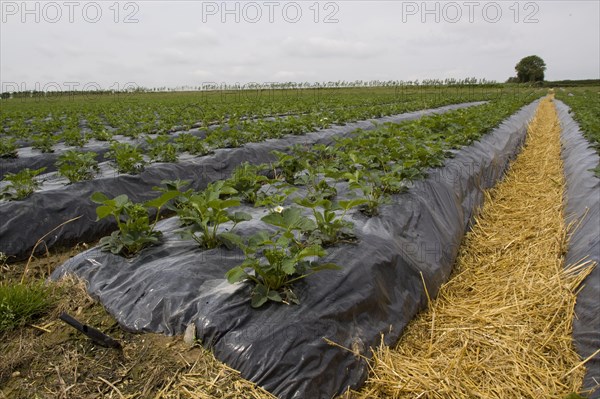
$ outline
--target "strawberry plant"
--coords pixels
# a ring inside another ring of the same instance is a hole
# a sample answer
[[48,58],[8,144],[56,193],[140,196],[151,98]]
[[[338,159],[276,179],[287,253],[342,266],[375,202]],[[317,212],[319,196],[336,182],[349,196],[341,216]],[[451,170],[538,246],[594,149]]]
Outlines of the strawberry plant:
[[22,119],[18,119],[13,121],[9,128],[8,134],[12,136],[12,137],[21,139],[25,139],[28,137],[29,133],[29,129],[28,127]]
[[367,203],[367,199],[357,199],[342,201],[335,203],[327,199],[319,199],[313,200],[307,197],[300,199],[294,199],[298,205],[311,209],[317,226],[309,234],[309,241],[324,246],[329,246],[341,242],[352,242],[355,238],[353,231],[353,223],[344,219],[348,211],[353,208]]
[[112,134],[109,131],[103,124],[100,118],[96,115],[89,115],[87,118],[87,124],[90,130],[91,130],[90,135],[93,138],[99,141],[108,141],[112,138]]
[[282,132],[285,134],[301,135],[315,129],[313,127],[310,123],[307,123],[307,118],[303,117],[287,117],[281,121],[282,128]]
[[246,134],[242,131],[237,129],[231,129],[225,130],[220,132],[221,136],[218,140],[220,147],[227,148],[236,148],[241,146],[249,141],[249,139]]
[[382,175],[381,173],[375,170],[357,170],[353,173],[345,173],[344,177],[349,183],[349,188],[359,190],[362,194],[365,201],[361,209],[363,213],[369,216],[376,216],[379,212],[379,206],[387,201],[386,191],[381,179]]
[[249,162],[244,162],[235,168],[231,177],[227,180],[227,184],[235,189],[244,201],[254,204],[258,199],[257,195],[258,191],[269,179],[260,173],[266,168],[266,165],[259,165],[255,166],[248,163]]
[[[293,154],[288,154],[283,152],[277,151],[271,151],[278,159],[274,166],[281,175],[285,181],[291,184],[294,184],[296,175],[307,167],[306,161],[302,158],[298,157]],[[298,147],[293,147],[292,150],[294,150]]]
[[316,144],[309,149],[305,149],[301,147],[295,147],[293,153],[297,156],[305,159],[308,165],[310,165],[314,169],[318,170],[319,168],[330,164],[336,160],[339,154],[335,147],[322,144]]
[[17,158],[18,156],[16,141],[13,137],[0,137],[0,158]]
[[0,198],[7,200],[21,200],[26,198],[40,187],[40,182],[35,178],[47,168],[44,167],[39,169],[33,170],[26,168],[16,173],[7,173],[5,176],[3,181],[8,183],[2,190],[0,193]]
[[337,189],[328,183],[327,180],[321,177],[316,173],[312,171],[306,171],[304,172],[298,173],[294,183],[305,186],[307,192],[306,196],[310,199],[314,200],[317,199],[333,199],[337,194]]
[[89,138],[78,129],[80,128],[69,128],[64,131],[61,135],[62,140],[64,141],[65,145],[70,146],[82,147],[88,142]]
[[169,191],[175,191],[183,193],[182,189],[190,185],[190,181],[185,180],[178,179],[174,180],[161,180],[162,187],[153,187],[153,190],[165,193]]
[[328,253],[318,244],[309,244],[302,241],[300,237],[305,232],[313,230],[316,226],[311,219],[303,216],[299,208],[286,208],[280,213],[274,212],[262,218],[262,221],[277,227],[277,231],[271,234],[262,230],[245,240],[238,236],[236,243],[245,254],[245,259],[242,264],[231,269],[226,274],[227,280],[232,284],[244,281],[248,281],[254,284],[251,294],[251,306],[257,308],[269,301],[298,304],[299,300],[292,289],[292,284],[321,270],[336,269],[340,267],[332,263],[318,263],[315,259],[323,257]]
[[178,152],[177,148],[174,144],[169,142],[169,136],[160,135],[155,138],[147,137],[146,142],[148,145],[148,153],[153,162],[164,162],[168,163],[177,162],[178,158],[177,152]]
[[[183,225],[189,227],[181,233],[184,237],[193,239],[202,247],[208,249],[217,247],[221,245],[229,245],[234,230],[238,223],[250,220],[251,216],[244,212],[238,212],[230,213],[227,209],[241,205],[240,199],[230,196],[238,193],[235,189],[225,184],[225,181],[219,181],[208,185],[204,191],[183,193],[178,199],[178,204],[175,210]],[[220,226],[228,222],[234,223],[228,230],[229,234],[225,234],[220,230]]]
[[175,138],[174,141],[180,150],[187,152],[193,155],[205,155],[209,153],[209,152],[202,139],[189,133],[182,133]]
[[251,136],[247,134],[248,133],[237,128],[228,128],[220,126],[208,132],[205,141],[212,148],[237,148],[248,142],[252,141]]
[[[111,199],[99,192],[93,194],[90,199],[99,205],[96,210],[97,221],[112,216],[116,222],[119,229],[108,236],[102,238],[99,243],[101,248],[114,254],[118,254],[128,257],[135,255],[145,247],[158,244],[162,233],[154,229],[159,219],[161,209],[166,206],[168,202],[180,195],[179,191],[168,191],[156,198],[144,203],[134,203],[124,194]],[[150,209],[155,209],[156,217],[151,221],[149,215]]]
[[58,174],[65,177],[72,183],[93,179],[95,174],[99,172],[98,162],[96,160],[96,153],[92,152],[80,152],[69,150],[60,155],[56,163]]
[[94,127],[92,128],[91,137],[99,141],[109,141],[112,139],[112,135],[107,129],[102,126],[97,126],[99,127]]
[[51,153],[55,151],[53,147],[56,142],[55,138],[52,134],[46,133],[41,133],[36,135],[32,139],[32,147],[39,150],[43,153]]
[[142,153],[139,148],[128,143],[113,142],[110,146],[110,149],[105,156],[107,158],[112,159],[119,173],[138,174],[143,170],[145,163]]
[[120,134],[124,136],[129,138],[136,139],[142,134],[142,130],[136,121],[132,120],[122,122],[115,132],[115,134]]
[[283,205],[286,199],[298,189],[284,181],[273,180],[268,183],[263,185],[257,192],[256,197],[255,206],[263,206],[272,209]]

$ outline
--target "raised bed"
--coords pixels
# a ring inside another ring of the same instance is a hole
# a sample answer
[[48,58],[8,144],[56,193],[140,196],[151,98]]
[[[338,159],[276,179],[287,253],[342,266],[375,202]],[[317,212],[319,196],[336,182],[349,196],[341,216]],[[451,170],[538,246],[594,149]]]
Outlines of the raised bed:
[[[201,250],[191,240],[183,240],[176,234],[177,220],[173,218],[161,222],[159,229],[165,233],[163,245],[145,249],[135,258],[128,260],[94,249],[73,258],[55,272],[53,279],[72,272],[89,282],[89,292],[98,298],[123,327],[129,330],[179,334],[192,322],[195,326],[198,339],[213,350],[217,358],[242,372],[242,376],[264,387],[281,398],[330,398],[350,387],[357,388],[365,381],[368,369],[365,359],[371,356],[369,348],[378,345],[382,337],[386,345],[394,344],[408,323],[428,302],[424,284],[432,297],[449,276],[462,239],[477,209],[484,199],[483,191],[498,181],[524,141],[528,123],[537,108],[537,101],[524,107],[479,141],[456,151],[443,167],[430,170],[427,179],[416,181],[406,193],[392,196],[390,204],[381,207],[380,216],[368,218],[357,212],[350,214],[359,241],[355,244],[340,244],[330,248],[326,259],[342,266],[341,270],[320,272],[297,284],[295,289],[301,304],[292,306],[270,303],[257,310],[249,306],[249,287],[245,284],[230,285],[224,278],[225,272],[241,262],[241,253],[225,249]],[[246,209],[256,213],[253,221],[240,226],[242,235],[261,228],[259,210]],[[318,133],[312,143],[330,140]],[[242,149],[247,153],[254,150],[254,144]]]
[[593,169],[597,167],[600,160],[598,154],[584,137],[578,125],[569,113],[569,107],[559,101],[555,101],[562,128],[563,161],[567,185],[565,197],[567,223],[573,223],[569,247],[565,260],[565,265],[576,265],[584,261],[593,262],[597,265],[583,283],[583,287],[578,295],[573,323],[573,335],[577,351],[584,360],[595,354],[586,364],[587,370],[584,381],[584,389],[596,389],[590,398],[600,398],[600,353],[595,352],[600,348],[600,268],[600,208],[600,179],[594,175]]

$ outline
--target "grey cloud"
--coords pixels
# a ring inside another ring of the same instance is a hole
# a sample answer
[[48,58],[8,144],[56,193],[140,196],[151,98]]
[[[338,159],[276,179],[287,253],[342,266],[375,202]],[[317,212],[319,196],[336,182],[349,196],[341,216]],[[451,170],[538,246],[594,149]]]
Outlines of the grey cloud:
[[216,17],[209,23],[201,23],[199,2],[140,2],[139,23],[130,25],[115,24],[110,17],[97,24],[76,23],[42,24],[11,23],[0,26],[1,80],[7,82],[69,81],[73,79],[101,81],[106,85],[134,80],[141,86],[176,86],[206,81],[229,82],[306,81],[392,79],[412,80],[417,79],[473,76],[502,81],[514,73],[514,66],[523,55],[538,54],[548,63],[547,78],[553,80],[598,77],[600,54],[600,3],[569,1],[540,2],[539,24],[516,24],[508,12],[500,23],[424,23],[416,16],[406,23],[402,23],[401,2],[381,1],[349,1],[340,3],[339,24],[315,24],[309,11],[300,23],[224,24]]
[[165,49],[161,49],[156,52],[152,56],[154,63],[161,65],[171,66],[180,65],[196,65],[199,61],[199,57],[198,53],[180,50],[180,49],[169,48]]
[[210,28],[204,26],[192,31],[179,31],[172,35],[169,41],[171,45],[182,46],[190,47],[189,46],[195,47],[202,46],[200,47],[218,45],[220,40],[216,32]]
[[294,37],[288,37],[283,41],[282,45],[286,54],[300,57],[321,58],[364,58],[373,56],[377,54],[376,45],[362,41],[356,41],[316,36],[304,38]]

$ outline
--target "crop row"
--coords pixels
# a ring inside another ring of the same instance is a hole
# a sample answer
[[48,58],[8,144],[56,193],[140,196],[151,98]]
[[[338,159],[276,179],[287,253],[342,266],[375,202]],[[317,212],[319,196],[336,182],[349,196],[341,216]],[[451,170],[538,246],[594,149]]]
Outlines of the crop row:
[[[585,138],[590,142],[591,146],[600,154],[600,95],[597,88],[595,89],[583,88],[578,90],[574,89],[569,91],[561,90],[556,93],[556,97],[567,104],[571,109],[574,114],[573,116],[581,128]],[[600,178],[600,164],[594,170],[596,176]]]
[[499,93],[497,89],[484,87],[478,90],[456,88],[427,91],[417,90],[399,92],[388,88],[340,90],[323,93],[300,92],[296,95],[278,93],[276,97],[260,98],[235,97],[237,101],[220,101],[218,94],[195,93],[145,94],[132,95],[124,100],[110,100],[109,96],[101,97],[95,101],[82,96],[40,103],[23,101],[19,99],[3,100],[0,116],[2,120],[2,131],[0,135],[0,157],[14,157],[18,148],[28,145],[43,152],[51,152],[55,143],[62,142],[69,146],[84,146],[88,140],[109,141],[115,136],[136,137],[145,134],[165,134],[194,127],[206,128],[214,124],[225,126],[236,126],[245,121],[294,116],[303,124],[302,117],[308,118],[315,124],[340,123],[400,113],[409,110],[467,101],[484,100],[507,93]]
[[[170,136],[164,135],[146,136],[144,140],[125,142],[112,141],[106,148],[99,149],[95,146],[89,149],[69,150],[60,153],[53,164],[46,162],[44,167],[34,170],[25,167],[28,161],[17,164],[4,164],[4,187],[2,196],[6,199],[23,199],[37,188],[39,181],[34,178],[45,171],[58,171],[59,175],[66,178],[69,184],[91,179],[100,171],[98,157],[103,156],[101,161],[110,161],[118,173],[136,174],[142,171],[145,164],[153,162],[177,162],[180,155],[185,152],[193,156],[205,155],[216,149],[239,147],[247,143],[279,138],[289,134],[297,135],[326,128],[334,124],[341,125],[361,119],[366,119],[390,113],[398,113],[421,108],[425,106],[436,106],[457,101],[455,97],[449,97],[409,102],[385,109],[374,107],[366,109],[354,109],[327,113],[328,117],[323,117],[324,113],[316,115],[311,114],[272,119],[231,120],[226,124],[191,132],[186,132]],[[12,152],[16,155],[16,149],[5,146],[5,153]],[[86,145],[83,139],[80,143],[70,142],[66,144]],[[49,147],[47,151],[52,151],[52,143],[47,143]]]
[[[201,124],[200,134],[207,134],[213,130],[218,132],[244,130],[255,133],[258,128],[271,133],[286,134],[300,134],[304,132],[327,127],[333,124],[342,124],[354,121],[411,111],[417,109],[438,106],[458,102],[463,97],[453,96],[423,99],[417,98],[394,103],[378,104],[372,104],[364,106],[325,108],[312,112],[308,109],[297,115],[288,115],[277,117],[250,118],[244,117],[230,116],[226,119],[222,116],[216,127],[214,121]],[[21,137],[21,146],[28,145],[44,154],[54,152],[54,144],[61,143],[73,147],[84,147],[90,140],[101,141],[119,140],[123,137],[135,139],[145,134],[154,134],[165,135],[174,130],[174,126],[168,129],[145,128],[140,125],[120,130],[112,127],[107,127],[99,123],[86,122],[87,128],[78,128],[78,120],[72,120],[69,126],[58,133],[52,132],[59,127],[53,127],[51,131],[42,131],[41,135],[24,131],[12,136],[4,137],[0,142],[0,155],[5,158],[14,158],[18,156],[19,144],[16,139]],[[186,126],[181,130],[189,130],[193,127],[191,123]],[[201,116],[195,116],[190,120],[197,121]],[[144,115],[137,115],[138,120],[142,120]]]
[[[100,193],[93,194],[92,200],[98,204],[97,215],[99,219],[113,217],[119,228],[100,242],[101,247],[116,254],[133,256],[148,245],[159,245],[161,233],[155,229],[160,211],[167,208],[176,213],[179,219],[182,236],[194,240],[203,248],[208,249],[220,246],[237,247],[244,253],[245,259],[226,274],[230,282],[248,281],[253,283],[252,305],[258,307],[269,301],[296,303],[298,299],[292,289],[292,283],[318,271],[339,267],[330,263],[320,263],[319,259],[325,256],[327,247],[341,243],[352,243],[356,238],[348,214],[356,209],[368,217],[375,216],[392,195],[404,191],[412,181],[425,176],[428,168],[441,166],[454,149],[470,144],[491,130],[525,103],[524,99],[504,99],[492,103],[400,124],[387,124],[370,131],[358,131],[350,138],[338,139],[333,145],[297,146],[286,152],[276,152],[277,161],[272,164],[251,165],[246,163],[237,167],[230,178],[212,183],[202,191],[184,190],[186,182],[171,181],[156,189],[162,192],[160,196],[144,203],[132,203],[125,194],[110,198]],[[243,211],[242,203],[246,206],[262,207],[269,212],[261,220],[266,227],[250,236],[236,235],[235,227],[251,219],[250,214]]]
[[219,127],[205,131],[187,132],[171,136],[159,135],[152,137],[147,135],[144,141],[137,145],[135,143],[114,141],[105,149],[90,148],[85,151],[70,150],[60,153],[53,164],[36,169],[24,168],[15,173],[5,171],[4,178],[0,185],[0,198],[18,200],[24,199],[39,187],[41,179],[36,176],[47,170],[52,171],[57,170],[59,176],[66,178],[65,185],[91,179],[101,171],[97,158],[102,157],[104,162],[110,163],[117,173],[139,174],[149,162],[177,162],[181,154],[186,153],[190,156],[203,156],[219,148],[239,147],[247,143],[279,138],[291,133],[298,135],[310,131],[328,127],[329,122],[317,125],[309,117],[303,117],[303,121],[293,118],[278,119],[267,121],[260,120],[246,121],[239,125],[223,128]]
[[412,94],[399,96],[389,90],[377,92],[344,90],[326,93],[299,92],[295,95],[285,91],[276,92],[276,96],[258,96],[233,92],[223,94],[213,93],[129,94],[122,93],[114,96],[74,96],[70,99],[60,99],[56,101],[29,102],[16,99],[4,102],[2,117],[3,129],[9,136],[22,137],[30,133],[55,133],[69,129],[76,129],[85,125],[100,136],[100,130],[108,126],[120,134],[135,134],[139,132],[167,131],[177,126],[191,126],[196,123],[206,126],[212,123],[221,123],[230,118],[262,118],[270,116],[309,113],[317,112],[338,107],[349,108],[402,102],[408,99],[413,100],[416,96]]

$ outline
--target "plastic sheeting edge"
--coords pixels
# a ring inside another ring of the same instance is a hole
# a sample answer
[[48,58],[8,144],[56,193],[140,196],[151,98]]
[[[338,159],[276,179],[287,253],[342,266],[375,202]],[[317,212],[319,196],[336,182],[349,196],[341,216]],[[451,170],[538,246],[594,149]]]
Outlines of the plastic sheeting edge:
[[[555,102],[562,128],[561,140],[563,148],[562,153],[567,187],[565,195],[567,223],[576,222],[576,230],[571,233],[569,247],[565,260],[565,265],[575,265],[584,260],[596,262],[596,267],[583,282],[583,289],[578,293],[573,324],[573,336],[578,353],[585,360],[600,348],[600,181],[591,170],[597,166],[600,158],[584,137],[576,121],[571,117],[569,107],[556,99]],[[584,380],[584,389],[595,390],[589,398],[600,399],[600,354],[596,354],[586,365],[586,374]]]

